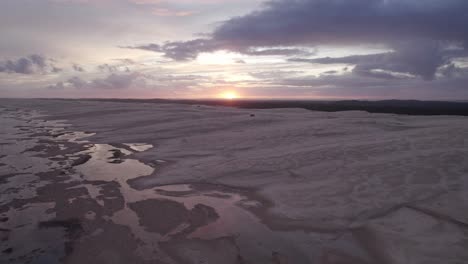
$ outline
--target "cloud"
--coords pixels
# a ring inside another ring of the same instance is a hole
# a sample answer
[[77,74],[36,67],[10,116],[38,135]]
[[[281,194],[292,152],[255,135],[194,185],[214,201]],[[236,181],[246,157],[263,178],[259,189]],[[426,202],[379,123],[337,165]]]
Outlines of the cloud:
[[454,64],[449,64],[439,70],[441,75],[448,78],[461,78],[465,76],[468,76],[468,68],[458,67]]
[[272,80],[284,79],[287,78],[303,74],[303,71],[286,71],[282,70],[280,71],[262,71],[250,72],[249,75],[257,79]]
[[354,72],[361,75],[372,76],[379,78],[393,78],[397,74],[408,74],[421,77],[426,80],[433,80],[439,67],[449,64],[455,53],[453,51],[444,49],[441,44],[433,42],[424,42],[422,43],[407,43],[395,47],[395,51],[383,53],[366,55],[356,55],[334,58],[328,57],[309,59],[297,58],[289,59],[289,61],[296,62],[305,62],[319,64],[347,64],[356,65]]
[[160,75],[151,75],[137,72],[126,73],[111,73],[107,76],[90,80],[83,79],[83,77],[75,76],[64,81],[62,81],[48,87],[50,89],[67,89],[90,90],[98,90],[102,89],[107,90],[115,90],[149,88],[163,87],[171,90],[175,86],[180,87],[197,86],[199,82],[207,81],[206,82],[212,81],[208,77],[197,75],[176,75],[172,74]]
[[136,72],[132,73],[118,74],[113,73],[104,78],[98,78],[88,81],[76,76],[71,78],[66,81],[58,83],[54,85],[48,86],[49,89],[107,89],[126,89],[139,86],[146,86],[146,81],[148,78],[146,75]]
[[169,17],[171,16],[176,17],[181,17],[190,16],[196,13],[194,11],[180,10],[175,10],[167,8],[156,8],[154,9],[153,9],[152,13],[158,16]]
[[207,87],[203,86],[203,84],[215,82],[209,77],[198,75],[164,74],[158,74],[152,75],[140,72],[132,72],[130,73],[113,73],[99,78],[87,79],[77,76],[67,79],[45,87],[49,92],[53,91],[55,96],[61,95],[67,97],[71,96],[78,97],[110,97],[114,98],[121,97],[129,98],[138,97],[168,97],[168,98],[200,96],[200,94],[208,94],[206,91]]
[[294,48],[278,47],[274,48],[236,47],[229,44],[225,44],[207,39],[196,39],[189,41],[185,41],[167,42],[162,45],[154,44],[154,43],[145,45],[125,47],[123,48],[138,49],[161,53],[163,53],[165,57],[178,61],[185,61],[197,59],[198,54],[213,52],[219,50],[227,50],[253,56],[302,56],[311,55],[314,53],[305,49],[299,48]]
[[142,45],[134,46],[130,46],[120,47],[122,48],[135,49],[139,49],[148,51],[159,52],[163,52],[161,45],[155,44],[148,44],[146,45]]
[[81,66],[77,64],[73,64],[72,67],[73,70],[77,72],[85,72],[85,69]]
[[[445,50],[451,46],[466,48],[468,44],[467,17],[468,0],[449,0],[445,1],[431,0],[423,1],[409,0],[272,0],[264,4],[262,9],[224,21],[211,33],[209,38],[184,41],[167,42],[162,45],[152,44],[134,47],[141,49],[163,53],[166,57],[181,61],[195,59],[199,53],[226,50],[252,55],[273,55],[298,56],[304,52],[304,47],[314,47],[322,45],[335,46],[347,46],[367,44],[384,46],[394,52],[384,54],[364,56],[352,56],[340,59],[342,63],[357,64],[355,71],[363,75],[385,78],[396,76],[392,73],[418,75],[426,80],[433,80],[438,68],[451,63],[452,57],[444,56]],[[324,59],[315,63],[331,63],[332,59]]]
[[424,82],[415,78],[376,78],[369,76],[358,75],[352,72],[338,75],[333,74],[329,74],[317,76],[309,76],[291,77],[276,81],[270,85],[273,85],[282,91],[287,90],[293,94],[295,90],[301,91],[310,96],[337,98],[359,98],[392,99],[396,98],[403,99],[423,99],[454,100],[468,97],[468,89],[465,88],[468,81],[468,68],[457,68],[456,71],[463,72],[462,74],[449,77],[445,75],[430,82]]
[[[128,2],[138,5],[156,5],[168,3],[187,4],[191,4],[195,3],[202,4],[223,4],[223,3],[239,1],[240,0],[169,0],[125,0]],[[91,4],[111,2],[119,2],[115,0],[48,0],[48,1],[60,3],[82,3]]]
[[24,57],[14,60],[7,60],[0,63],[0,72],[9,73],[28,74],[26,75],[36,74],[40,74],[57,73],[63,70],[54,65],[53,60],[44,57],[36,54],[33,54],[26,57]]
[[127,48],[147,50],[147,51],[160,52],[164,53],[166,57],[173,59],[177,61],[183,61],[192,60],[196,58],[199,53],[206,52],[211,52],[222,48],[215,43],[211,41],[202,39],[196,39],[191,41],[179,42],[168,42],[162,45],[155,44],[151,44],[132,47],[127,47]]
[[330,71],[326,71],[321,74],[325,75],[332,75],[340,73],[339,72],[335,70],[328,70]]
[[139,73],[131,73],[127,74],[112,74],[107,77],[108,78],[100,79],[96,79],[91,82],[91,87],[106,89],[124,89],[129,88],[133,85],[139,81],[140,81],[143,85],[145,81],[145,77]]
[[145,5],[151,5],[164,3],[171,2],[181,4],[191,4],[195,3],[202,4],[222,4],[227,2],[231,2],[240,1],[238,0],[169,0],[171,1],[165,0],[128,0],[128,1],[136,4]]
[[137,64],[137,62],[131,59],[127,58],[120,58],[118,59],[113,59],[116,61],[120,62],[121,64],[128,65],[132,65]]
[[128,59],[116,59],[121,63],[113,64],[107,64],[109,63],[102,64],[97,66],[98,71],[107,73],[126,72],[130,72],[129,64],[130,65],[132,65],[137,64],[133,61]]
[[102,64],[97,66],[98,70],[102,72],[107,72],[111,73],[119,71],[118,70],[118,66],[114,65],[106,64]]
[[412,0],[275,0],[267,3],[265,8],[247,15],[233,18],[225,22],[213,32],[213,39],[220,41],[228,41],[240,46],[260,46],[297,45],[344,44],[377,43],[388,44],[410,39],[456,41],[467,42],[468,34],[465,28],[468,20],[465,14],[468,9],[468,2],[463,0],[448,0],[444,1],[432,0],[422,1]]
[[277,55],[284,56],[298,56],[313,55],[314,53],[315,52],[310,52],[303,49],[295,48],[281,48],[261,49],[250,48],[248,49],[242,50],[238,50],[238,52],[248,55],[257,56],[279,56]]

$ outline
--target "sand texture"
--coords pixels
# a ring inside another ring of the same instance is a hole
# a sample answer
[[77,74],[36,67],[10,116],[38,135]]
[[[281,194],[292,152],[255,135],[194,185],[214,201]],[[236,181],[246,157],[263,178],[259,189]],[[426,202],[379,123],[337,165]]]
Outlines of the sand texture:
[[[70,100],[32,100],[0,99],[0,239],[7,241],[0,249],[5,263],[23,263],[25,259],[50,263],[222,263],[321,263],[326,264],[365,263],[404,264],[468,263],[468,118],[456,116],[408,116],[389,114],[372,114],[356,111],[329,113],[295,109],[238,109],[229,107],[155,103]],[[26,235],[34,237],[26,246],[21,244]]]

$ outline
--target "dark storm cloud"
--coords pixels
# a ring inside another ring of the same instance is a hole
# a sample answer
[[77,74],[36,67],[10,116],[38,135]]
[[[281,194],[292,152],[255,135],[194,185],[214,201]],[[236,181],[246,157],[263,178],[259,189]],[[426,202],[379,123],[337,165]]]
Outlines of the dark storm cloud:
[[210,40],[200,39],[196,39],[191,41],[179,42],[167,42],[162,45],[153,44],[143,45],[132,47],[125,47],[127,48],[144,50],[163,53],[167,57],[177,61],[183,61],[192,60],[196,58],[199,53],[206,52],[210,52],[221,49],[223,48],[215,42]]
[[33,54],[26,57],[24,57],[14,60],[7,60],[0,63],[0,72],[8,73],[29,74],[36,74],[57,73],[63,70],[54,65],[53,60],[49,59],[37,54]]
[[451,50],[445,50],[441,44],[432,42],[424,42],[420,43],[407,43],[396,46],[395,52],[390,52],[377,54],[363,55],[356,55],[343,57],[333,58],[328,57],[311,59],[304,59],[298,58],[290,59],[289,61],[314,63],[321,64],[355,64],[354,72],[363,75],[381,78],[392,78],[392,74],[382,73],[376,73],[377,70],[398,73],[405,73],[421,77],[426,80],[432,80],[438,68],[449,63],[455,54],[462,55]]
[[295,56],[312,55],[313,53],[308,52],[303,49],[293,48],[282,48],[262,49],[256,49],[250,48],[252,49],[243,50],[239,50],[239,53],[240,52],[247,55],[258,56],[275,56],[279,55],[288,56]]
[[428,0],[424,1],[416,0],[274,0],[267,3],[264,9],[247,15],[230,19],[224,23],[213,32],[213,40],[228,41],[239,46],[284,46],[302,44],[312,45],[327,44],[378,43],[393,43],[402,40],[414,39],[459,41],[467,43],[468,39],[466,10],[468,10],[468,2],[464,0]]
[[[386,78],[391,75],[375,74],[375,70],[379,70],[416,75],[428,80],[432,80],[438,68],[450,63],[451,57],[442,56],[446,47],[456,45],[466,48],[468,44],[468,32],[465,27],[468,23],[468,0],[429,0],[423,1],[413,0],[273,0],[266,3],[262,9],[243,16],[236,17],[224,22],[211,33],[210,38],[176,42],[167,42],[163,45],[151,44],[137,48],[164,53],[166,57],[176,60],[193,60],[200,52],[211,52],[217,50],[228,50],[253,55],[298,55],[302,50],[298,48],[281,49],[277,47],[312,47],[320,45],[336,45],[381,44],[395,52],[368,56],[352,56],[341,59],[342,63],[357,64],[357,71],[364,75],[373,75]],[[324,63],[331,63],[332,59],[322,59]]]
[[[464,0],[448,0],[444,1],[432,0],[423,1],[411,0],[274,0],[267,3],[264,9],[242,16],[233,18],[224,22],[212,34],[212,38],[183,42],[171,42],[164,45],[189,49],[194,46],[194,42],[203,43],[203,47],[215,47],[238,50],[245,50],[251,47],[265,47],[330,44],[392,43],[397,44],[401,41],[418,39],[423,40],[438,40],[468,43],[468,34],[466,27],[468,20],[466,13],[468,9],[468,2]],[[163,51],[166,49],[155,44],[151,44],[145,48],[155,51]],[[196,44],[194,51],[200,47]]]
[[442,75],[449,78],[459,78],[464,76],[468,76],[468,68],[457,67],[457,66],[453,64],[450,64],[440,69],[440,71],[441,75]]
[[393,53],[389,52],[388,53],[384,53],[364,55],[354,55],[342,57],[324,57],[311,59],[305,58],[294,58],[287,60],[294,62],[304,62],[316,64],[359,64],[373,62],[377,62],[382,60]]
[[243,49],[228,45],[224,45],[215,41],[207,39],[196,39],[189,41],[184,41],[168,42],[162,46],[155,44],[151,44],[132,47],[125,47],[127,48],[144,50],[164,53],[165,57],[178,61],[182,61],[193,60],[197,58],[198,54],[205,52],[211,52],[219,50],[230,50],[244,54],[254,56],[279,56],[277,55],[286,56],[303,56],[312,55],[312,53],[303,49],[295,48],[247,48]]
[[301,56],[312,55],[312,53],[303,49],[295,48],[263,48],[245,47],[247,48],[239,47],[208,39],[196,39],[189,41],[168,42],[163,45],[151,44],[132,47],[126,47],[124,48],[138,49],[156,52],[163,53],[165,57],[178,61],[184,61],[196,59],[199,53],[207,52],[211,52],[219,50],[229,50],[234,51],[248,55],[257,56],[274,56],[278,55],[287,56],[294,56],[292,55]]
[[132,47],[125,47],[127,48],[144,50],[163,53],[165,57],[178,61],[186,61],[196,59],[199,53],[208,52],[213,52],[219,50],[229,50],[252,56],[279,56],[277,55],[286,56],[303,56],[314,54],[304,49],[294,48],[270,48],[238,47],[213,40],[207,39],[196,39],[191,41],[169,42],[163,45],[151,44]]

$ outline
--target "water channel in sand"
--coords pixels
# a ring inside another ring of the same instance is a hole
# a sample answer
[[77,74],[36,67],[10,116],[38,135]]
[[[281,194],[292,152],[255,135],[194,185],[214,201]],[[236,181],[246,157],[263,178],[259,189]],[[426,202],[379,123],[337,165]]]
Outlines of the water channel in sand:
[[[87,241],[99,241],[96,255],[109,261],[122,257],[118,249],[104,243],[111,223],[115,229],[126,227],[135,243],[134,250],[129,246],[129,254],[143,261],[162,261],[166,263],[244,263],[310,263],[323,256],[324,250],[338,251],[337,256],[353,255],[354,263],[366,263],[370,258],[358,245],[350,235],[307,233],[303,231],[276,231],[269,228],[252,210],[265,205],[251,197],[247,191],[210,184],[184,184],[160,186],[139,190],[132,188],[127,181],[134,178],[152,175],[157,168],[143,163],[132,157],[134,153],[150,150],[152,145],[142,143],[122,144],[95,144],[84,140],[93,134],[66,130],[66,125],[60,122],[40,121],[37,117],[24,114],[23,119],[32,119],[34,123],[15,123],[16,116],[10,117],[13,129],[2,134],[4,143],[9,144],[18,140],[18,128],[22,127],[26,134],[22,135],[28,143],[14,151],[10,151],[0,159],[13,173],[24,172],[27,168],[14,164],[23,159],[35,160],[26,176],[13,175],[4,186],[17,185],[25,176],[28,188],[17,191],[13,200],[1,202],[9,209],[2,214],[7,220],[4,226],[8,233],[5,240],[13,252],[5,258],[0,258],[8,263],[19,263],[27,257],[34,263],[57,263],[61,260],[86,259],[81,252],[94,252],[86,246]],[[41,188],[51,191],[58,189],[65,193],[44,194]],[[44,153],[30,150],[45,143]],[[119,239],[116,231],[112,231],[109,237]],[[44,129],[41,136],[33,136],[40,128]],[[15,160],[11,158],[12,153],[18,153]],[[56,177],[51,171],[61,171]],[[31,234],[35,234],[36,240],[30,240]],[[37,177],[37,170],[44,173]]]
[[[133,233],[144,244],[137,249],[143,257],[157,258],[165,255],[160,250],[157,242],[164,244],[171,245],[171,239],[183,237],[189,239],[214,240],[225,237],[235,237],[236,248],[253,263],[268,263],[274,252],[280,252],[288,259],[294,263],[307,263],[312,251],[307,248],[309,244],[314,244],[329,237],[312,236],[303,232],[276,232],[271,230],[266,226],[252,213],[245,209],[261,206],[260,202],[251,200],[242,194],[231,191],[212,185],[197,184],[193,185],[188,184],[168,185],[142,190],[134,189],[127,185],[127,180],[153,173],[153,168],[135,159],[128,159],[124,157],[133,153],[125,148],[117,148],[107,144],[89,144],[87,150],[81,153],[90,155],[89,161],[74,168],[86,179],[97,181],[115,181],[119,183],[121,192],[126,206],[111,217],[113,222],[130,227]],[[202,205],[211,212],[199,211],[197,220],[191,220],[194,210]],[[90,185],[89,192],[98,195],[100,190],[91,190],[94,186]],[[178,245],[178,250],[182,249],[184,245]],[[146,145],[141,151],[149,149]]]

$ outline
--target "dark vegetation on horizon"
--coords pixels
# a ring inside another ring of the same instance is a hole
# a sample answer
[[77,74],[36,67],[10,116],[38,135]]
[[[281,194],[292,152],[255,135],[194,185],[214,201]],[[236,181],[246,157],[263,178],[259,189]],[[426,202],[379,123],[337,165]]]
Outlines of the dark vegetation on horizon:
[[107,101],[130,102],[161,103],[176,103],[196,105],[225,106],[252,109],[294,108],[300,108],[317,111],[333,112],[358,110],[373,113],[387,113],[413,115],[455,115],[468,116],[468,102],[425,101],[409,100],[394,100],[372,101],[351,100],[339,101],[323,101],[301,100],[217,100],[213,99],[197,100],[177,100],[155,99],[93,99],[91,100]]

